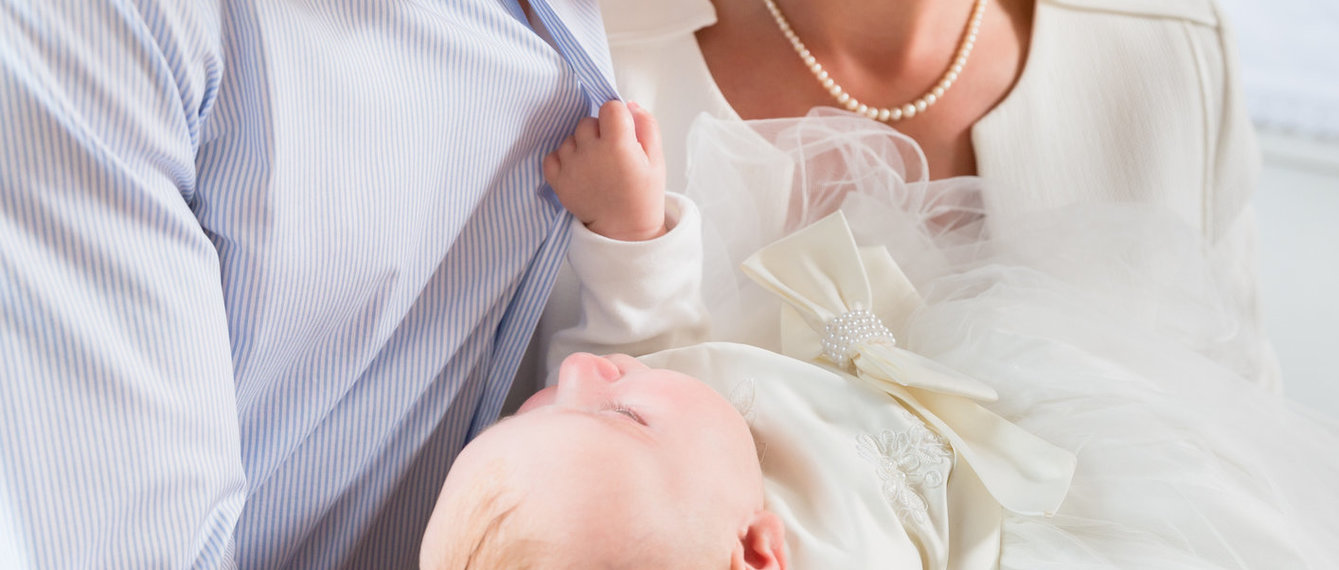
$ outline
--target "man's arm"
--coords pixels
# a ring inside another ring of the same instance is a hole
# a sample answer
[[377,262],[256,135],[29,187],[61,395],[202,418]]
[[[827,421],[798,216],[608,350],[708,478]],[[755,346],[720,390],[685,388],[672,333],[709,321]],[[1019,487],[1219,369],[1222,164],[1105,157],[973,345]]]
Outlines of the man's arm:
[[227,324],[220,286],[217,253],[188,206],[195,187],[195,154],[222,72],[217,4],[210,2],[155,2],[148,0],[0,0],[0,281],[0,479],[1,545],[15,545],[24,564],[42,568],[230,566],[233,528],[245,496]]

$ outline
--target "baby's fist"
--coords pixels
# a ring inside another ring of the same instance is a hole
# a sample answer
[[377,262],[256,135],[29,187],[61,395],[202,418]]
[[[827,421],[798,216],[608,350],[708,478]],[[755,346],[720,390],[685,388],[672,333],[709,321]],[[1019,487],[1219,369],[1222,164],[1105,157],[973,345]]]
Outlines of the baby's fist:
[[651,114],[635,104],[628,104],[615,100],[601,106],[598,119],[586,117],[557,150],[547,156],[543,163],[543,173],[564,206],[591,231],[609,238],[624,241],[640,241],[658,237],[666,232],[664,188],[665,171],[658,128]]

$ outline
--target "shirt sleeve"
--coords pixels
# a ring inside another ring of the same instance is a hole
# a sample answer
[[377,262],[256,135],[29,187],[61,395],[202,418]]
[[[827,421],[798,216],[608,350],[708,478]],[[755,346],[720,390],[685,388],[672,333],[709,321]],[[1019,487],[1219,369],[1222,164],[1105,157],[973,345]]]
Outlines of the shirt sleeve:
[[1209,255],[1224,287],[1229,307],[1238,317],[1239,323],[1218,358],[1241,371],[1243,375],[1272,390],[1281,390],[1281,372],[1274,352],[1265,332],[1259,301],[1259,276],[1258,227],[1250,201],[1259,183],[1262,159],[1240,86],[1234,35],[1225,15],[1219,10],[1217,27],[1204,29],[1201,33],[1214,34],[1203,42],[1205,84],[1214,95],[1208,109],[1217,128],[1210,133],[1207,162],[1210,166],[1204,217],[1205,234],[1211,245]]
[[575,325],[558,331],[549,342],[545,359],[548,371],[556,370],[563,358],[574,352],[643,354],[704,341],[710,322],[702,298],[702,240],[699,214],[693,202],[680,194],[668,193],[667,198],[667,216],[672,226],[666,234],[653,240],[629,242],[608,239],[592,232],[575,219],[568,254],[568,262],[579,285],[579,317]]
[[228,331],[216,250],[190,210],[199,133],[212,104],[223,68],[218,5],[209,1],[100,0],[0,0],[0,291],[0,528],[3,559],[38,568],[116,567],[131,568],[231,567],[232,535],[245,496]]

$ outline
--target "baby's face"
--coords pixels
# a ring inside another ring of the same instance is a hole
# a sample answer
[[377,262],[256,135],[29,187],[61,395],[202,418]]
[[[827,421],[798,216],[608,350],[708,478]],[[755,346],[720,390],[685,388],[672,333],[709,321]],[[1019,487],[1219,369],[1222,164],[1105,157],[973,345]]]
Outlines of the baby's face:
[[574,568],[600,558],[634,560],[696,532],[695,540],[718,541],[726,557],[740,530],[763,505],[762,479],[752,439],[745,421],[726,400],[700,381],[672,371],[650,369],[626,355],[604,358],[578,353],[562,362],[557,384],[531,397],[515,416],[504,419],[471,442],[452,465],[442,496],[465,489],[475,476],[489,476],[502,463],[510,488],[519,489],[523,497],[515,515],[554,547],[551,567],[564,567],[557,561],[569,554]]

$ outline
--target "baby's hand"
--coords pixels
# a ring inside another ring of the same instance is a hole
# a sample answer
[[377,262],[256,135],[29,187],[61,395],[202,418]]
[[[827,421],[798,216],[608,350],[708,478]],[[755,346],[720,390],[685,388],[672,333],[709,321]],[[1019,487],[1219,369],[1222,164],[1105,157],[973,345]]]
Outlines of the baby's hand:
[[650,113],[636,105],[614,100],[606,103],[599,110],[599,119],[585,117],[559,148],[544,159],[543,174],[564,206],[591,231],[608,238],[623,241],[642,241],[658,237],[666,233],[664,186],[665,170],[657,124]]

